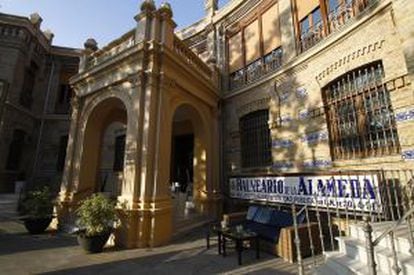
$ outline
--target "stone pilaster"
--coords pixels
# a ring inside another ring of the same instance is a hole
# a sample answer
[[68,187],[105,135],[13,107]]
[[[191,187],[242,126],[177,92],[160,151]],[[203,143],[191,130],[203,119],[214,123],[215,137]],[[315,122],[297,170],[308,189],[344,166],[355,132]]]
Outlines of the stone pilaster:
[[174,30],[176,26],[176,25],[172,18],[173,17],[173,13],[171,7],[168,3],[165,3],[160,6],[159,12],[161,19],[161,43],[167,47],[171,49],[173,48],[174,36]]
[[153,0],[145,0],[141,5],[140,9],[140,13],[134,17],[134,18],[137,23],[137,25],[135,33],[135,43],[139,43],[143,41],[148,41],[152,39],[153,29],[153,23],[152,25],[155,10],[156,10],[155,4]]

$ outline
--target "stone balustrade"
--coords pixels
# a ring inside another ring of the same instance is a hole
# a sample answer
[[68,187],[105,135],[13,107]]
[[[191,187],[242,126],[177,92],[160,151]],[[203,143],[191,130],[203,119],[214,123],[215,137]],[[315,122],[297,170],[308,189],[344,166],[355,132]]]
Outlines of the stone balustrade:
[[104,62],[105,61],[121,53],[135,45],[135,37],[133,32],[129,32],[123,37],[113,42],[107,46],[95,52],[89,56],[88,60],[86,63],[86,68],[90,68]]
[[203,75],[209,79],[213,79],[213,72],[208,65],[203,62],[193,51],[189,49],[185,43],[181,41],[178,37],[174,36],[173,47],[173,51],[181,57],[184,61],[186,63],[190,66],[197,71],[202,73]]
[[28,41],[29,37],[27,34],[27,33],[23,28],[14,26],[6,25],[0,25],[0,36],[14,37],[21,40]]

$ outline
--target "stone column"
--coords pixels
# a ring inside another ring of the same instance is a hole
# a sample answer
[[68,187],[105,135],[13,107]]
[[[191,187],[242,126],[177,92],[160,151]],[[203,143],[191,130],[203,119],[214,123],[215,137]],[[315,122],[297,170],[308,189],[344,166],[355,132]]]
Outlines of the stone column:
[[173,48],[174,38],[174,30],[176,26],[176,25],[172,18],[173,17],[173,13],[171,7],[168,3],[163,3],[160,8],[159,12],[161,19],[161,33],[160,42],[165,46],[171,49]]
[[71,122],[69,132],[67,149],[66,152],[65,167],[62,179],[60,191],[58,198],[58,203],[56,207],[56,211],[58,216],[58,227],[62,227],[66,224],[70,224],[74,222],[73,212],[71,214],[71,205],[73,202],[73,171],[76,160],[75,154],[78,142],[78,126],[81,114],[82,106],[83,105],[81,99],[76,96],[72,98],[71,106],[72,104]]

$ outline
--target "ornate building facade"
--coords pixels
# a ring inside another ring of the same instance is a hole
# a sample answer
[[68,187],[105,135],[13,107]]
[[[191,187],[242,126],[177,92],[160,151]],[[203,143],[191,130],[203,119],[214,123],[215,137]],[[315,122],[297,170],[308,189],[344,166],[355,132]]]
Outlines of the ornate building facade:
[[82,51],[52,45],[53,32],[40,30],[42,19],[38,14],[33,14],[28,18],[0,13],[0,158],[0,192],[13,192],[15,181],[23,181],[35,184],[49,184],[55,191],[59,190],[64,163],[69,125],[69,114],[72,91],[69,84],[69,78],[78,71],[79,57]]
[[166,3],[157,9],[151,0],[142,3],[135,28],[100,50],[93,39],[88,40],[81,60],[79,73],[71,79],[75,93],[65,168],[60,195],[59,215],[61,224],[70,223],[76,202],[103,188],[97,172],[101,169],[102,135],[115,123],[125,131],[115,137],[115,159],[119,159],[116,189],[110,192],[118,199],[122,222],[115,240],[124,247],[141,247],[161,245],[169,241],[179,226],[182,192],[193,207],[186,207],[185,219],[210,219],[219,215],[223,201],[228,208],[233,200],[229,198],[229,178],[236,176],[299,175],[320,173],[328,175],[342,171],[377,170],[388,168],[409,170],[414,168],[414,138],[412,132],[414,124],[414,91],[412,85],[414,74],[414,35],[413,0],[234,0],[217,10],[217,1],[205,1],[206,17],[188,27],[176,32],[171,7]]

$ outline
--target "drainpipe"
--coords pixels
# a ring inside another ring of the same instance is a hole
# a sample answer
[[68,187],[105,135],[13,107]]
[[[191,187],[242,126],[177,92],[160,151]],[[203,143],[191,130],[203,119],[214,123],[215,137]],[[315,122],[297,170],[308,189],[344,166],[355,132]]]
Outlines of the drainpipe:
[[51,69],[49,77],[47,89],[46,96],[44,103],[41,119],[41,122],[39,130],[39,134],[37,140],[35,156],[31,175],[31,182],[33,185],[33,182],[37,168],[40,151],[41,140],[43,135],[45,120],[46,114],[47,116],[47,110],[49,101],[50,91],[51,93],[52,80],[55,69],[55,64],[53,58],[51,58],[52,62]]

